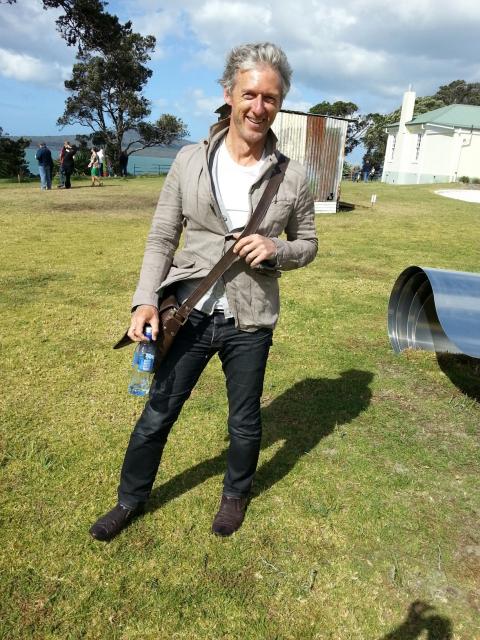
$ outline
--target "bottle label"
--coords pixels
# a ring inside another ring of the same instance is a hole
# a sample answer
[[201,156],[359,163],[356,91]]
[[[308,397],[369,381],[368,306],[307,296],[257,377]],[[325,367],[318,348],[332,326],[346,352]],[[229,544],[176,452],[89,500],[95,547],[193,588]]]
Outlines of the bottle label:
[[137,366],[138,370],[144,372],[152,373],[154,369],[154,354],[150,353],[138,354]]

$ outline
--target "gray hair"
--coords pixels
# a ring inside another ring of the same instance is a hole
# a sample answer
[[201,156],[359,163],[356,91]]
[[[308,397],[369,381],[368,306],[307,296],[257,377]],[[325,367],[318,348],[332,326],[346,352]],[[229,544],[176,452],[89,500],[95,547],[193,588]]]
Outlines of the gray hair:
[[268,42],[263,43],[245,44],[233,48],[228,55],[226,60],[226,64],[223,75],[219,82],[230,95],[236,82],[235,81],[237,72],[241,70],[249,70],[259,66],[270,66],[280,75],[282,88],[282,101],[290,89],[290,79],[292,74],[292,70],[284,51],[278,46]]

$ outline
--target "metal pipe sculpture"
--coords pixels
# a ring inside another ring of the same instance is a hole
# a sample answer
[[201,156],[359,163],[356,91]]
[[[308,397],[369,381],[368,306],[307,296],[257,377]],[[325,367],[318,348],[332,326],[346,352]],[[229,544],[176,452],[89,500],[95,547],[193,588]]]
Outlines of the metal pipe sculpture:
[[399,352],[407,348],[420,349],[442,353],[463,354],[480,359],[480,274],[411,266],[404,270],[395,282],[388,305],[388,334],[394,351]]

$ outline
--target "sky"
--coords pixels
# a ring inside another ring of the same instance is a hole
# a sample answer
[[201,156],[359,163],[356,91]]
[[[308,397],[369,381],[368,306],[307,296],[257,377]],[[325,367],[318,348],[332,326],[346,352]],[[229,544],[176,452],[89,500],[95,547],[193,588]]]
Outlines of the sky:
[[[113,0],[106,8],[124,21],[132,19],[134,31],[157,37],[157,45],[150,64],[153,74],[144,92],[152,104],[151,120],[170,112],[187,124],[192,141],[202,139],[216,118],[214,110],[223,103],[222,89],[217,81],[222,73],[226,54],[232,46],[246,42],[271,41],[284,48],[294,72],[291,90],[284,103],[284,108],[305,111],[318,102],[342,100],[356,102],[361,113],[376,112],[387,113],[400,106],[403,93],[411,85],[418,95],[431,95],[442,85],[457,79],[480,82],[480,11],[476,0],[404,0],[386,5],[376,0],[345,0],[339,4],[322,0],[277,0],[270,2],[255,0],[176,0],[163,3],[158,0]],[[82,132],[78,125],[59,130],[55,122],[62,113],[66,95],[62,82],[69,77],[76,51],[66,46],[55,28],[56,11],[43,11],[41,0],[18,0],[14,5],[0,4],[0,127],[11,135],[59,135]]]

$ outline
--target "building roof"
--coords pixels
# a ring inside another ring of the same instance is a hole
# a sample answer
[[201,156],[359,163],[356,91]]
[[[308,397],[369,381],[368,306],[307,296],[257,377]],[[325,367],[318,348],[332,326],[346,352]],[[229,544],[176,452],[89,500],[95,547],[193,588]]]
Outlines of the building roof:
[[[480,106],[459,104],[454,104],[443,107],[418,115],[411,120],[405,125],[434,124],[445,126],[480,129]],[[396,127],[400,123],[395,123],[385,128]]]

